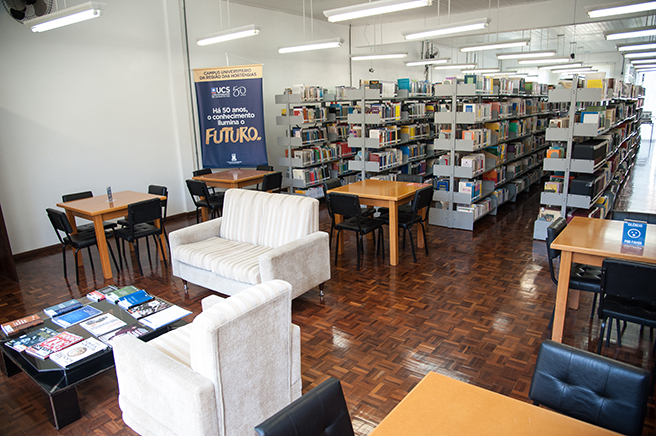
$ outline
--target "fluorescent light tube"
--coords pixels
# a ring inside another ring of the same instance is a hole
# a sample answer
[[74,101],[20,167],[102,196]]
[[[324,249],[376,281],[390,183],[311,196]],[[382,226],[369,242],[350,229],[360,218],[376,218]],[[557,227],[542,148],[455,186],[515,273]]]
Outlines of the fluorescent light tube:
[[656,64],[645,64],[647,65],[642,65],[634,66],[634,69],[638,70],[651,69],[656,68]]
[[521,59],[538,58],[555,56],[556,52],[554,51],[537,51],[533,52],[527,51],[528,52],[505,53],[496,53],[497,58],[501,60],[510,59]]
[[380,0],[377,1],[323,11],[329,22],[336,22],[348,20],[394,12],[432,5],[432,0]]
[[656,26],[649,26],[645,27],[642,27],[630,29],[627,29],[605,33],[606,40],[612,40],[623,39],[636,38],[648,36],[656,35]]
[[517,72],[517,70],[504,70],[506,71],[501,71],[497,73],[492,73],[489,75],[493,76],[512,75],[516,74]]
[[498,49],[502,48],[519,47],[527,46],[530,41],[529,37],[524,39],[502,41],[498,41],[493,43],[483,43],[475,45],[467,46],[459,48],[460,52],[467,52]]
[[107,5],[106,3],[91,1],[86,3],[56,11],[46,15],[29,20],[23,21],[25,25],[30,28],[32,32],[42,32],[99,17]]
[[518,64],[523,65],[551,64],[560,64],[569,62],[571,59],[568,57],[555,57],[551,58],[531,59],[518,60]]
[[406,62],[405,65],[409,67],[414,66],[421,66],[428,65],[443,64],[449,61],[451,59],[449,58],[439,58],[437,59],[430,59],[415,61]]
[[388,59],[403,58],[407,56],[407,53],[392,53],[388,54],[382,54],[360,55],[352,55],[350,60],[356,61],[365,60],[369,60]]
[[592,10],[587,13],[590,18],[609,17],[607,16],[619,15],[643,12],[656,9],[656,1],[650,1],[646,2],[621,6],[600,9]]
[[242,27],[229,29],[209,35],[205,37],[197,39],[197,44],[200,46],[204,46],[236,39],[253,36],[257,35],[260,32],[261,28],[252,24]]
[[574,62],[572,63],[567,63],[566,65],[560,64],[546,65],[538,66],[538,69],[543,70],[550,70],[559,68],[572,67],[570,68],[580,67],[583,65],[582,62]]
[[552,70],[553,73],[570,73],[591,72],[596,72],[597,70],[592,68],[592,67],[587,66],[589,67],[570,68],[566,68],[557,70]]
[[624,51],[645,50],[649,50],[656,49],[656,42],[646,42],[648,43],[643,43],[624,45],[619,45],[615,47],[620,51]]
[[640,64],[645,64],[649,63],[656,62],[656,57],[650,57],[652,58],[639,59],[635,59],[631,60],[631,64],[635,64],[633,65]]
[[446,69],[472,69],[476,67],[476,64],[449,64],[445,65],[440,65],[433,67],[435,70]]
[[475,68],[471,69],[467,69],[466,72],[471,73],[477,73],[481,74],[490,73],[495,73],[500,72],[499,68]]
[[636,58],[640,58],[651,57],[656,56],[656,51],[645,51],[643,52],[639,52],[625,53],[623,57],[631,59]]
[[282,47],[278,49],[278,53],[290,53],[295,52],[316,50],[334,48],[338,48],[343,44],[344,40],[340,38],[336,38],[332,39],[323,40],[315,41],[311,41],[293,46]]
[[427,29],[417,32],[403,33],[405,39],[410,40],[441,37],[464,32],[485,29],[490,22],[490,18],[469,21],[444,25],[429,29]]

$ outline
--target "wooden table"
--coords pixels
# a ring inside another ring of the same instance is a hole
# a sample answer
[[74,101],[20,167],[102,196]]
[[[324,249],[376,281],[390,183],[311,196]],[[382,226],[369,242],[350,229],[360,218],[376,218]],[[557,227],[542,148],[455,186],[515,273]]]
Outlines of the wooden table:
[[[390,261],[390,265],[398,265],[398,206],[411,201],[416,191],[428,185],[414,183],[370,179],[330,189],[328,192],[335,192],[358,195],[361,204],[372,206],[389,208],[389,227],[390,239],[389,243]],[[417,237],[417,248],[424,248],[423,238]],[[340,255],[343,251],[343,240],[340,239]],[[336,215],[336,222],[341,222],[342,216]],[[340,238],[344,236],[340,234]]]
[[[108,202],[106,195],[97,196],[66,202],[58,203],[57,206],[65,210],[74,232],[77,232],[75,217],[80,217],[92,221],[93,220],[104,278],[110,280],[113,276],[107,246],[103,221],[111,219],[126,217],[128,205],[134,203],[155,198],[165,199],[166,197],[151,194],[129,191],[113,192],[113,202]],[[163,231],[160,235],[162,246],[166,248],[166,241]],[[159,226],[159,222],[154,223]]]
[[477,387],[430,371],[420,382],[390,413],[370,435],[375,436],[421,435],[444,436],[496,435],[503,436],[521,435],[592,436],[617,435],[619,434],[569,417],[565,415]]
[[[623,221],[618,221],[579,217],[575,217],[552,243],[550,247],[561,250],[560,268],[552,333],[552,340],[562,342],[565,315],[569,292],[568,286],[572,263],[579,263],[597,266],[601,266],[604,258],[613,258],[652,263],[656,263],[656,225],[648,224],[647,229],[645,247],[641,248],[631,247],[622,245]],[[569,307],[578,308],[578,293],[573,290]]]

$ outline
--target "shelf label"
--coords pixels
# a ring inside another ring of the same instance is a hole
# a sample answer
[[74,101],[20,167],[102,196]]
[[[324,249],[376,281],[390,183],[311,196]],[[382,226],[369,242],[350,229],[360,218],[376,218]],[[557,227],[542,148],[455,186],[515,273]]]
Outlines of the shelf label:
[[645,243],[645,239],[647,227],[647,223],[640,221],[625,220],[623,228],[622,244],[631,246],[640,247],[644,247]]

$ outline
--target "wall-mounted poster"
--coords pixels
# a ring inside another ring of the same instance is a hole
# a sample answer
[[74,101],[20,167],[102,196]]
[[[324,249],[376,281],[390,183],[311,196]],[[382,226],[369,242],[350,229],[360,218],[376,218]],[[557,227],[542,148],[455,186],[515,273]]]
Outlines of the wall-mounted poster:
[[261,164],[267,164],[267,156],[264,129],[262,85],[262,65],[246,65],[206,69],[193,69],[197,97],[203,168],[254,167]]

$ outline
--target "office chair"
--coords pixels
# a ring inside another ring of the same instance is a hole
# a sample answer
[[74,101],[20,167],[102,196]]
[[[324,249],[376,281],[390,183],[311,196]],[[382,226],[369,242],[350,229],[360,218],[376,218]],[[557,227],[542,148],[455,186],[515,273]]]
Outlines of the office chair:
[[529,398],[537,405],[542,405],[574,418],[620,433],[633,436],[641,436],[649,391],[649,372],[639,368],[563,344],[548,340],[541,343],[529,392]]

